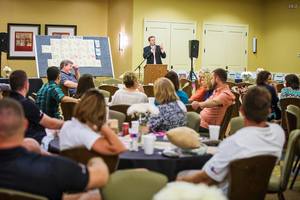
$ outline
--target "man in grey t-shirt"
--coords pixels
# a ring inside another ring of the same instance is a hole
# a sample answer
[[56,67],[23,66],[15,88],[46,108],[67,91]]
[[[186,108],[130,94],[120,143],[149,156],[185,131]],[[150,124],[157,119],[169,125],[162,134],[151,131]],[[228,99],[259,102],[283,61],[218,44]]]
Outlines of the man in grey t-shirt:
[[[75,95],[77,86],[78,85],[78,81],[80,77],[79,67],[71,61],[69,60],[64,60],[60,63],[61,77],[61,84],[69,89],[70,96],[71,96]],[[72,74],[71,72],[72,68],[74,70],[75,74]]]

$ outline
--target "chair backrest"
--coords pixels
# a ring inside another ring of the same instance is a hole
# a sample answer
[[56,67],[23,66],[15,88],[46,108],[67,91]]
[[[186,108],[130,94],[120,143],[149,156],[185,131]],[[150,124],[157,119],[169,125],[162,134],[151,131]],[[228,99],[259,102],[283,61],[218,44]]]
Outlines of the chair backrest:
[[276,162],[277,157],[268,155],[263,155],[261,156],[257,156],[244,159],[236,160],[230,163],[229,180],[229,187],[228,196],[230,200],[264,200],[268,185],[271,174]]
[[298,98],[283,98],[285,99],[280,99],[280,102],[279,100],[281,110],[282,122],[281,124],[284,130],[287,130],[286,112],[287,106],[290,105],[294,105],[300,107],[300,99]]
[[236,84],[239,88],[244,87],[248,87],[254,84],[246,82],[245,82],[241,82]]
[[192,82],[189,80],[185,78],[182,78],[179,80],[180,84],[181,89],[182,88],[187,85],[192,85]]
[[60,154],[62,156],[66,157],[83,164],[86,165],[87,165],[89,160],[92,158],[97,157],[101,157],[107,165],[111,174],[112,173],[117,169],[117,167],[119,160],[119,156],[117,155],[102,155],[93,151],[90,151],[84,147],[77,147],[79,148],[75,148],[61,151]]
[[244,127],[244,121],[243,117],[235,117],[231,119],[230,122],[230,130],[229,135],[232,135],[242,128]]
[[233,109],[234,111],[235,104],[231,104],[233,105],[230,105],[227,109],[222,122],[220,128],[219,140],[221,140],[225,138],[225,134],[227,130],[227,128],[232,117]]
[[239,116],[239,112],[241,104],[240,99],[240,94],[236,92],[232,91],[232,92],[235,96],[235,105],[233,109],[232,117],[237,117]]
[[118,104],[120,105],[113,105],[108,108],[111,110],[112,110],[120,112],[124,114],[125,114],[126,118],[125,121],[127,122],[131,122],[132,119],[130,118],[132,117],[127,115],[127,111],[130,106],[131,105]]
[[110,98],[111,95],[110,92],[109,92],[105,90],[99,89],[100,93],[102,93],[103,96],[106,97]]
[[12,189],[8,189],[0,188],[0,199],[3,200],[47,200],[48,198],[37,195],[24,192],[13,190]]
[[111,79],[109,79],[102,81],[102,84],[112,85],[116,85],[124,83],[123,82],[123,81],[119,79],[109,78]]
[[72,102],[62,102],[61,105],[62,113],[65,121],[68,120],[70,120],[72,118],[74,109],[76,105],[76,103]]
[[111,99],[111,98],[119,88],[115,86],[111,85],[102,85],[98,87],[100,90],[104,90],[110,92],[110,101]]
[[191,104],[186,104],[187,113],[188,112],[195,112],[199,114],[201,112],[201,108],[200,108],[196,110],[193,109]]
[[122,125],[126,119],[126,115],[123,113],[113,110],[109,110],[109,119],[117,119],[118,121],[119,130],[123,129],[122,128]]
[[287,105],[286,113],[287,123],[287,127],[288,133],[289,133],[294,130],[296,129],[300,129],[300,108],[294,105],[289,105],[288,107]]
[[296,153],[296,151],[300,142],[300,129],[296,129],[290,133],[287,147],[283,163],[283,166],[281,171],[280,184],[280,189],[281,191],[285,191],[287,187],[292,169]]
[[154,97],[154,89],[153,85],[145,85],[143,86],[144,92],[147,96],[148,97]]
[[194,112],[187,112],[187,127],[188,127],[196,131],[197,132],[199,132],[200,117],[198,113]]
[[121,170],[112,174],[108,183],[102,190],[102,193],[104,200],[152,200],[154,195],[160,190],[167,184],[167,177],[161,174],[154,172],[149,171],[129,170]]

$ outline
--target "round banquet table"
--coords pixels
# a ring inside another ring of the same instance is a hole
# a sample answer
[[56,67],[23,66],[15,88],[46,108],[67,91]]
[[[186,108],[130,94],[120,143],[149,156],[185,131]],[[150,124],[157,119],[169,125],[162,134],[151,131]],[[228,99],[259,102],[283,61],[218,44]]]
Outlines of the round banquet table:
[[[145,155],[143,150],[141,148],[136,152],[132,151],[128,151],[123,153],[119,155],[119,162],[118,169],[127,169],[144,168],[153,171],[161,173],[167,176],[170,182],[171,181],[175,180],[178,173],[183,170],[196,169],[201,169],[204,165],[212,156],[211,154],[207,154],[195,156],[172,158],[161,155],[162,150],[156,149],[155,150],[153,155]],[[53,153],[59,153],[59,142],[58,138],[56,138],[49,143],[49,151]]]
[[118,169],[125,169],[144,168],[161,173],[167,176],[170,182],[171,181],[175,180],[178,173],[183,170],[194,169],[201,169],[203,166],[212,156],[211,154],[206,154],[198,156],[183,157],[177,158],[171,158],[161,155],[162,150],[155,149],[154,155],[145,155],[143,150],[140,148],[138,152],[134,152],[128,151],[121,154],[119,162]]

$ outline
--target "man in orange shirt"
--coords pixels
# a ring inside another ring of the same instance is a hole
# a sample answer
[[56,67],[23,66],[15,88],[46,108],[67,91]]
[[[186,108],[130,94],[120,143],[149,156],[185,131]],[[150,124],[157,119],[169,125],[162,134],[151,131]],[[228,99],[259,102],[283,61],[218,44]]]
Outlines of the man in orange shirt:
[[221,125],[222,122],[226,112],[227,108],[235,102],[235,97],[233,93],[231,92],[229,87],[226,83],[227,79],[227,73],[224,69],[220,68],[214,70],[212,76],[212,86],[214,90],[214,91],[211,97],[205,101],[201,102],[194,101],[192,104],[193,109],[197,110],[200,107],[202,110],[200,114],[200,132],[204,131],[208,132],[208,125]]

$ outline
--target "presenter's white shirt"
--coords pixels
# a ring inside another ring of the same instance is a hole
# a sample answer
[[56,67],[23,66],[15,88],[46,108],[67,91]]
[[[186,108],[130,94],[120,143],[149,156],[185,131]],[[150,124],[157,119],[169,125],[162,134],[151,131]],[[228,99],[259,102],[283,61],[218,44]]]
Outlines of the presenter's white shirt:
[[112,100],[111,105],[115,105],[124,104],[129,105],[141,103],[148,103],[148,99],[146,95],[144,93],[137,91],[128,91],[125,89],[120,89],[116,91],[116,92],[112,98]]
[[230,162],[239,159],[262,155],[273,155],[280,159],[285,139],[284,131],[279,125],[275,124],[268,123],[268,127],[263,128],[257,127],[245,127],[238,131],[233,135],[224,140],[219,146],[216,154],[204,165],[203,170],[214,180],[220,183],[220,186],[226,194],[227,191],[228,183],[226,177],[229,171],[229,166]]
[[65,122],[59,134],[59,140],[60,150],[64,150],[83,146],[90,150],[97,139],[101,137],[101,135],[93,130],[88,126],[86,124],[82,123],[75,118],[73,118],[70,120]]

